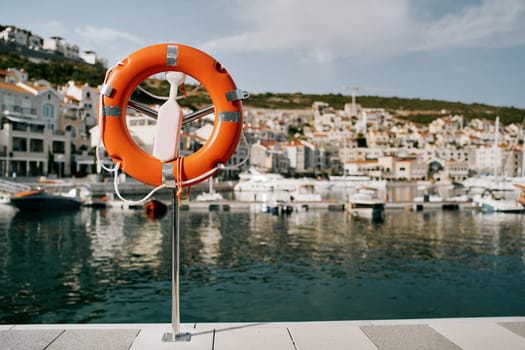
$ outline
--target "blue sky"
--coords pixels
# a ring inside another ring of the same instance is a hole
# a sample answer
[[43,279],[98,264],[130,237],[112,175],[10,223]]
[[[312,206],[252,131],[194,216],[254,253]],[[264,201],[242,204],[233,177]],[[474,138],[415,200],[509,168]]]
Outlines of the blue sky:
[[358,94],[440,99],[452,101],[473,102],[525,108],[525,1],[521,0],[237,0],[106,1],[94,0],[83,2],[49,0],[44,2],[10,1],[3,4],[0,13],[0,24],[18,26],[45,37],[56,35],[64,37],[68,43],[79,45],[81,50],[93,50],[108,59],[110,65],[141,47],[160,42],[177,42],[197,47],[216,57],[229,71],[240,88],[252,92],[350,93],[349,87],[359,87]]

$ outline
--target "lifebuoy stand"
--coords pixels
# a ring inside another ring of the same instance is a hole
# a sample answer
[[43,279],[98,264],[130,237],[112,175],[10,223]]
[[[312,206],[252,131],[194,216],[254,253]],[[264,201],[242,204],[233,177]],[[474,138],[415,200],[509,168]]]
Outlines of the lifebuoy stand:
[[[109,155],[116,164],[115,173],[119,168],[134,178],[149,185],[172,188],[172,332],[163,334],[162,342],[191,341],[191,333],[180,331],[179,277],[180,235],[180,211],[177,190],[205,180],[226,164],[236,148],[242,133],[242,100],[248,96],[246,92],[238,90],[226,69],[211,56],[195,48],[180,44],[170,43],[149,46],[136,51],[108,71],[101,91],[99,120],[102,140]],[[158,112],[158,124],[167,125],[170,130],[179,129],[174,131],[173,139],[162,129],[156,134],[163,139],[155,142],[153,155],[148,154],[135,144],[127,128],[126,119],[126,110],[128,106],[151,116],[157,114],[154,110],[130,100],[133,90],[148,77],[161,72],[177,72],[177,78],[167,78],[171,85],[169,101]],[[212,111],[215,112],[214,126],[210,137],[198,151],[186,157],[178,157],[178,135],[181,123],[203,116]],[[205,87],[214,105],[184,117],[175,100],[177,88],[173,86],[183,81],[181,73],[192,77]],[[177,114],[170,120],[170,114]]]

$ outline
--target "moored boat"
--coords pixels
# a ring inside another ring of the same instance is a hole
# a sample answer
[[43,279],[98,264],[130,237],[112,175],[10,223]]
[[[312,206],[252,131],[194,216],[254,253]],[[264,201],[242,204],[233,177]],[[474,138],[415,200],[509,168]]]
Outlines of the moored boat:
[[370,218],[374,220],[383,220],[384,218],[385,200],[381,196],[379,189],[372,187],[358,187],[355,192],[350,195],[349,198],[347,210],[354,216]]
[[208,202],[223,201],[224,197],[213,189],[213,181],[211,177],[208,180],[209,187],[209,191],[208,192],[204,192],[196,196],[195,200],[197,201],[204,202]]
[[78,210],[81,205],[81,201],[74,197],[51,193],[43,190],[29,190],[16,193],[11,197],[11,204],[21,210]]
[[[507,198],[502,194],[498,194],[498,191],[487,190],[478,196],[475,196],[473,200],[479,206],[482,211],[487,212],[517,213],[522,213],[525,208],[517,199]],[[499,191],[503,193],[505,191]]]

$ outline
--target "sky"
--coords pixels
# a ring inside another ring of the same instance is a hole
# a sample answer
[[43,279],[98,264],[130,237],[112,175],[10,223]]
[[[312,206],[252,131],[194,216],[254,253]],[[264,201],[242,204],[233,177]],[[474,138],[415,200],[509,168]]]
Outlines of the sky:
[[81,51],[92,50],[107,59],[110,66],[142,47],[158,43],[180,43],[196,47],[212,55],[226,67],[240,89],[255,93],[266,92],[337,93],[350,96],[353,89],[358,95],[373,95],[433,99],[525,108],[525,0],[215,0],[83,1],[48,0],[42,1],[10,1],[0,5],[0,24],[17,26],[44,37],[61,36],[67,43],[79,45]]

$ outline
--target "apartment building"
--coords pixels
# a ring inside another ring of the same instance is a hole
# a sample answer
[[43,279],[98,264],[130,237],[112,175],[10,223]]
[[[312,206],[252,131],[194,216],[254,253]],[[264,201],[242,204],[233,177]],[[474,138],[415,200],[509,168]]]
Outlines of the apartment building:
[[35,176],[53,173],[59,176],[71,176],[71,134],[63,131],[59,128],[60,110],[62,96],[45,81],[30,83],[26,81],[19,81],[15,82],[9,79],[0,80],[0,174],[4,176]]

